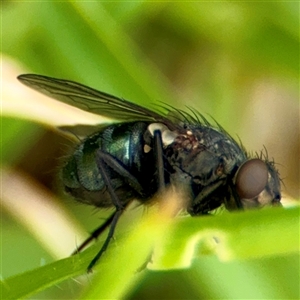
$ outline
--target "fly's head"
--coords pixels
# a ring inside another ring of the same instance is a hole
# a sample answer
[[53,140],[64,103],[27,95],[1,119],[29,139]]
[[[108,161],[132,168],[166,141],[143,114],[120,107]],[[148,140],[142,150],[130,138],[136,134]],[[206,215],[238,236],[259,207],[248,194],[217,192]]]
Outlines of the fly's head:
[[275,167],[273,162],[268,161],[268,159],[255,158],[248,160],[241,165],[237,171],[234,178],[234,185],[237,195],[242,203],[242,207],[246,209],[251,208],[257,207],[272,206],[280,206],[281,195],[280,188],[280,181],[279,174]]
[[[281,206],[280,178],[278,172],[275,167],[273,162],[256,158],[247,160],[239,167],[234,168],[232,174],[225,175],[224,173],[215,180],[205,185],[200,184],[193,185],[193,189],[196,196],[192,201],[188,211],[191,215],[197,215],[206,214],[224,204],[228,210],[246,209],[261,208],[267,206]],[[224,164],[221,162],[215,171],[222,173]]]

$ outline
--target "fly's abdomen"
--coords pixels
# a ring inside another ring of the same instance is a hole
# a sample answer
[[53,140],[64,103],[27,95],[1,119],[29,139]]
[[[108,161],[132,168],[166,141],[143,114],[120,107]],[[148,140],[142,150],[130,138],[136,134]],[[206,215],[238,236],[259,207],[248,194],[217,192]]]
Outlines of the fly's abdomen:
[[[98,167],[96,158],[99,151],[110,155],[116,164],[127,171],[135,177],[141,179],[141,184],[144,184],[145,175],[141,176],[145,168],[151,164],[147,162],[152,154],[147,154],[143,155],[143,136],[148,124],[141,122],[135,122],[133,123],[126,123],[109,126],[103,130],[87,138],[84,142],[80,144],[64,166],[62,172],[62,177],[65,190],[74,197],[82,202],[100,207],[107,207],[112,206],[111,197],[108,192]],[[112,186],[118,196],[124,203],[134,197],[142,197],[128,185],[125,178],[120,175],[117,171],[106,165],[106,171]]]

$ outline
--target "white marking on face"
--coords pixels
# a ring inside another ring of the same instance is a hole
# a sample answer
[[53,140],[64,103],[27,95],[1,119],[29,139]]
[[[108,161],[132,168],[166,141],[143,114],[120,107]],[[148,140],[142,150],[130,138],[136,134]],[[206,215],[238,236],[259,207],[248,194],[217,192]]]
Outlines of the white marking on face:
[[270,205],[271,204],[273,199],[272,200],[272,196],[265,188],[257,197],[259,204],[262,206]]

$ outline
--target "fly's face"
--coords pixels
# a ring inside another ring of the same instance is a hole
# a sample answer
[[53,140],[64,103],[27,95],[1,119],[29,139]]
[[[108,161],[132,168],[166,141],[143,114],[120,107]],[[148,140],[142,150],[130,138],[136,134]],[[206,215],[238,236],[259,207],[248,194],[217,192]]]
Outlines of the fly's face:
[[267,160],[263,160],[259,158],[255,158],[247,161],[240,167],[236,173],[235,180],[235,185],[237,193],[241,200],[241,202],[244,208],[262,207],[270,205],[277,206],[275,205],[280,205],[281,196],[280,189],[280,181],[278,173],[275,168],[273,163]]
[[246,209],[261,208],[267,206],[281,206],[280,179],[278,173],[273,164],[268,161],[257,158],[246,160],[238,169],[236,164],[231,174],[223,174],[224,165],[216,164],[214,170],[207,174],[215,174],[219,172],[219,176],[210,175],[209,179],[215,177],[213,181],[204,185],[196,181],[194,176],[192,187],[195,195],[188,210],[191,215],[197,215],[206,214],[224,204],[228,210]]

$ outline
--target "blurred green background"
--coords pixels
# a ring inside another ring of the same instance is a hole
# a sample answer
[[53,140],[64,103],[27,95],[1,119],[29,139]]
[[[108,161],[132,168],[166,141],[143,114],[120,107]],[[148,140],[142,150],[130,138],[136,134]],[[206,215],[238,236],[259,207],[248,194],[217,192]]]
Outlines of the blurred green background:
[[[56,123],[47,118],[45,110],[37,110],[34,115],[24,112],[24,104],[33,107],[35,95],[28,97],[23,96],[26,89],[14,78],[21,73],[34,73],[73,80],[149,107],[159,100],[181,108],[188,106],[194,107],[201,112],[212,116],[234,137],[239,136],[248,151],[259,152],[266,146],[270,157],[274,157],[285,184],[283,188],[284,201],[299,199],[299,2],[148,2],[65,2],[53,1],[24,2],[2,1],[2,100],[3,104],[1,129],[2,139],[3,208],[2,213],[2,278],[41,266],[63,256],[59,249],[56,257],[37,237],[38,224],[46,221],[47,212],[37,217],[37,223],[31,226],[24,216],[39,215],[39,211],[32,211],[30,202],[15,207],[13,203],[17,197],[25,201],[27,193],[23,185],[47,193],[52,204],[74,223],[79,232],[92,231],[104,214],[64,198],[58,191],[55,177],[62,158],[71,143],[54,129]],[[212,258],[196,261],[191,269],[165,272],[147,271],[143,280],[132,289],[125,299],[209,299],[213,298],[234,299],[290,299],[299,297],[299,257],[291,255],[245,262],[221,263]],[[84,284],[69,280],[39,294],[37,299],[78,299]],[[82,240],[76,239],[75,229],[68,249],[63,252],[65,256]],[[65,110],[54,110],[54,114],[63,124]],[[64,237],[60,237],[58,247],[63,247]],[[36,200],[43,205],[43,196]],[[44,115],[47,121],[40,123]],[[20,213],[17,208],[24,207]],[[58,194],[60,199],[53,198]]]

